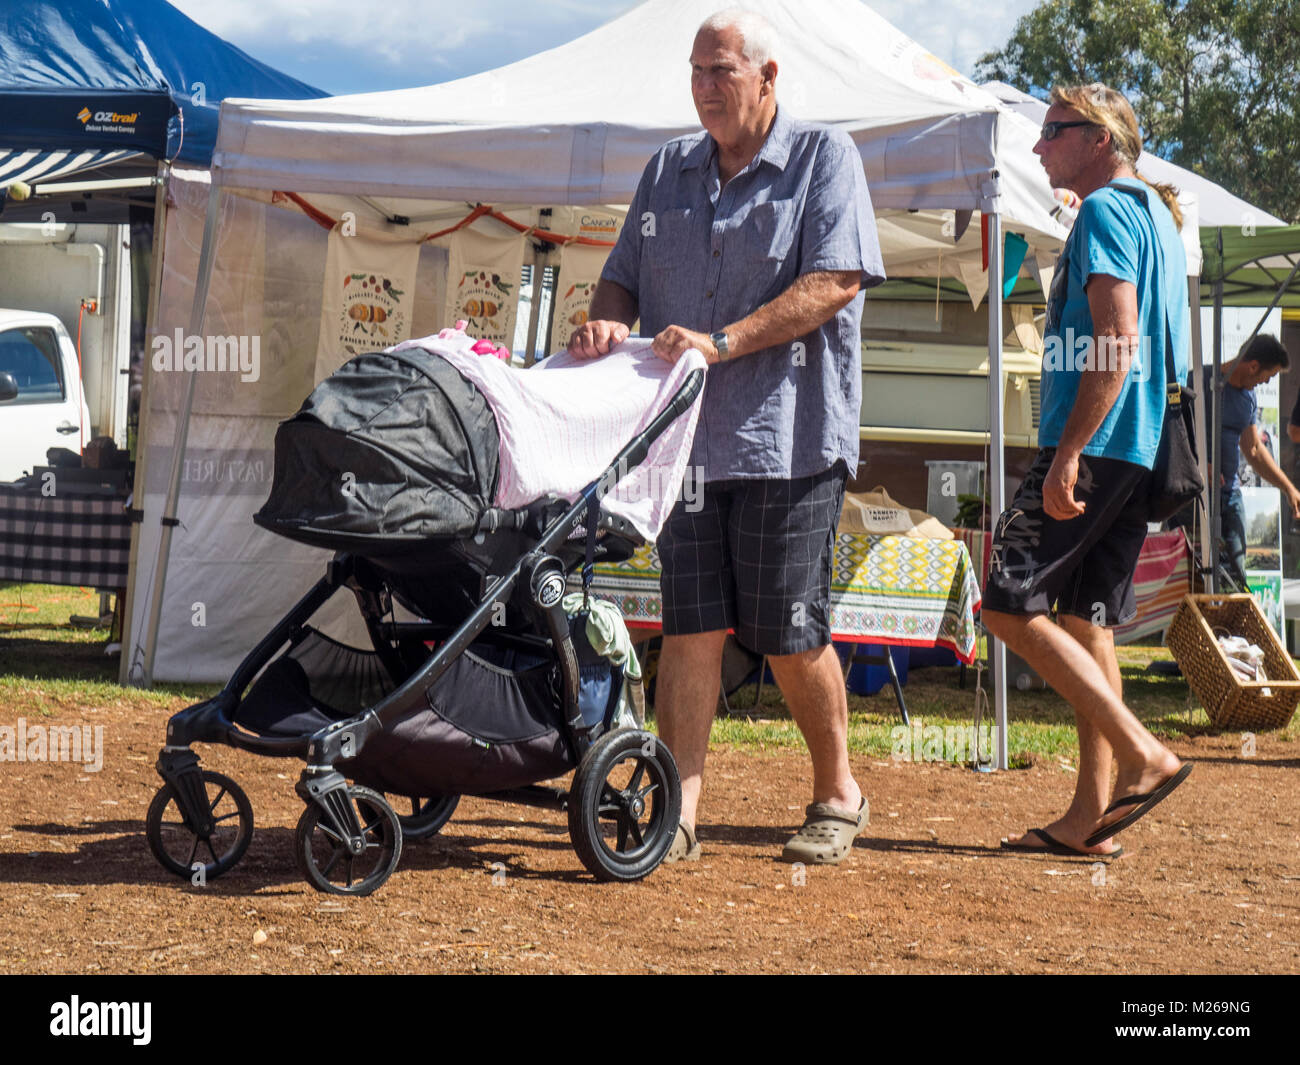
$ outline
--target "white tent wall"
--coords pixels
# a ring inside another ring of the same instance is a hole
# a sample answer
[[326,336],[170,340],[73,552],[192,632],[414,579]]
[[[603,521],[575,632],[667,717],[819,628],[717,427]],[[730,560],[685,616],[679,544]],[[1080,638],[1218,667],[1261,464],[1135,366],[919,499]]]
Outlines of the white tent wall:
[[[146,670],[152,601],[158,580],[157,563],[179,413],[183,407],[188,374],[176,365],[160,368],[163,352],[183,359],[193,303],[211,185],[204,171],[177,171],[169,187],[166,245],[155,324],[146,353],[148,381],[141,421],[137,506],[143,510],[132,567],[125,645],[120,672],[122,683],[223,681],[253,645],[319,577],[331,553],[299,545],[261,530],[251,520],[270,491],[274,464],[274,435],[279,422],[293,414],[313,387],[329,231],[291,203],[273,203],[270,194],[222,194],[215,252],[202,332],[206,351],[211,338],[245,339],[248,352],[257,351],[255,374],[231,368],[196,371],[178,501],[151,670]],[[421,244],[411,336],[423,336],[442,328],[448,257],[446,246]],[[354,198],[315,197],[312,205],[341,214],[351,210],[361,228],[382,225],[383,215],[421,209],[434,220],[409,236],[457,222],[469,210],[464,204],[392,202],[379,205]],[[317,618],[335,638],[364,644],[365,631],[347,599],[341,595]],[[514,210],[510,216],[537,220],[537,209]]]
[[[317,578],[325,553],[291,544],[258,529],[250,519],[269,491],[273,466],[273,436],[279,421],[293,413],[311,388],[324,259],[325,231],[304,216],[241,197],[227,196],[218,228],[220,237],[207,306],[205,336],[245,337],[257,344],[257,378],[245,381],[239,370],[205,370],[195,374],[196,386],[160,624],[155,680],[212,681],[223,679],[291,598]],[[140,682],[164,503],[186,373],[154,368],[155,336],[174,349],[177,329],[185,333],[193,300],[209,186],[204,174],[177,172],[171,180],[164,263],[154,334],[150,339],[147,403],[141,419],[142,476],[137,479],[137,505],[143,512],[132,575],[128,632],[121,667],[123,681]]]

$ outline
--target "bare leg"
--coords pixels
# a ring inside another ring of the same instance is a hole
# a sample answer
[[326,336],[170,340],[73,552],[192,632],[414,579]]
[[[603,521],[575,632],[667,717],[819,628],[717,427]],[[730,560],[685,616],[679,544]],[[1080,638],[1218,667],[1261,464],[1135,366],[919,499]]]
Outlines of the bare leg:
[[[1114,792],[1115,798],[1152,791],[1177,771],[1181,761],[1142,726],[1116,692],[1108,669],[1103,669],[1079,640],[1051,622],[1045,614],[1026,616],[983,611],[983,624],[1030,664],[1073,707],[1080,722],[1086,718],[1112,750],[1118,769]],[[1123,811],[1110,817],[1115,821]]]
[[[1120,849],[1113,841],[1106,841],[1092,848],[1083,848],[1083,841],[1096,827],[1108,802],[1113,757],[1111,747],[1099,729],[1085,716],[1076,714],[1080,754],[1075,792],[1070,806],[1061,818],[1042,827],[1054,838],[1074,848],[1104,855]],[[1087,620],[1070,615],[1061,615],[1060,624],[1089,654],[1102,670],[1113,692],[1122,699],[1122,684],[1111,630],[1093,625]],[[1023,836],[1011,837],[1012,842],[1026,842],[1032,846],[1034,841]]]
[[849,766],[847,747],[848,708],[844,680],[839,661],[831,645],[813,650],[768,658],[773,674],[809,748],[813,767],[813,801],[827,803],[849,811],[856,811],[860,805],[862,794]]
[[682,800],[681,820],[694,830],[711,725],[715,713],[720,690],[722,654],[727,631],[721,630],[700,634],[664,637],[656,685],[656,712],[660,736],[676,760],[681,778]]

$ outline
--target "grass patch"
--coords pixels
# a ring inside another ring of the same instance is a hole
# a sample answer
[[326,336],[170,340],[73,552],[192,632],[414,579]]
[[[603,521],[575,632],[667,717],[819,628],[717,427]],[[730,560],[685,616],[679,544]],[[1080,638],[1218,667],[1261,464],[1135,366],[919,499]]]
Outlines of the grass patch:
[[[69,622],[70,615],[97,615],[99,597],[89,589],[0,583],[0,697],[6,720],[18,715],[42,716],[89,706],[125,706],[153,712],[176,710],[214,694],[220,685],[160,685],[150,691],[117,685],[118,656],[104,654],[110,635],[106,628],[78,628]],[[1169,741],[1215,731],[1181,679],[1146,672],[1150,662],[1170,659],[1169,651],[1160,646],[1134,645],[1118,649],[1127,702],[1149,730]],[[1065,701],[1049,690],[1012,691],[1008,692],[1008,746],[1013,767],[1041,761],[1073,763],[1078,754],[1073,712]],[[938,736],[970,728],[975,715],[975,668],[969,668],[962,688],[957,668],[912,669],[903,692],[914,727],[922,727],[920,753]],[[710,742],[753,751],[802,751],[807,749],[778,689],[766,683],[757,707],[752,684],[730,700],[734,713],[715,718]],[[887,760],[900,744],[915,745],[912,735],[904,730],[891,689],[887,686],[874,696],[849,695],[849,750],[856,754]],[[1300,738],[1300,724],[1295,719],[1278,737],[1288,742]],[[990,703],[984,721],[992,725],[991,690],[986,671],[982,678]]]

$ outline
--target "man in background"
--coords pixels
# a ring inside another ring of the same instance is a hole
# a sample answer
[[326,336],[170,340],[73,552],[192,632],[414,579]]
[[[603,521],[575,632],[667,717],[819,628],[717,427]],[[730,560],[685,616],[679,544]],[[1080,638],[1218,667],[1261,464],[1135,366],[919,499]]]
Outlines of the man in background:
[[[1289,366],[1288,352],[1275,336],[1260,334],[1247,342],[1233,361],[1221,367],[1220,391],[1213,389],[1212,366],[1205,369],[1207,402],[1211,404],[1222,395],[1220,445],[1220,511],[1222,526],[1221,562],[1230,577],[1243,591],[1247,589],[1246,566],[1246,514],[1242,495],[1241,464],[1242,459],[1266,482],[1279,488],[1294,517],[1300,518],[1300,492],[1279,467],[1263,437],[1259,423],[1259,404],[1254,390]],[[1212,416],[1212,407],[1207,407],[1207,422]]]

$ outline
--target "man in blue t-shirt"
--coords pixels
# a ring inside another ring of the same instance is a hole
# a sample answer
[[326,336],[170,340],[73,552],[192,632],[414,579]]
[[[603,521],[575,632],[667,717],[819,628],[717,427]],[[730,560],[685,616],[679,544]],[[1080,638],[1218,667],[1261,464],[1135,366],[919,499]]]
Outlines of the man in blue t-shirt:
[[[1263,438],[1258,422],[1259,405],[1254,390],[1290,365],[1288,353],[1277,337],[1259,334],[1246,343],[1234,360],[1221,368],[1221,394],[1213,388],[1212,366],[1205,369],[1207,402],[1211,404],[1222,394],[1220,446],[1220,511],[1222,522],[1221,560],[1230,577],[1243,590],[1247,588],[1245,515],[1240,467],[1242,459],[1265,481],[1281,489],[1294,516],[1300,520],[1300,492],[1279,467]],[[1212,407],[1207,407],[1207,422],[1212,416]]]
[[[1144,728],[1124,703],[1112,629],[1136,614],[1132,577],[1146,533],[1147,499],[1163,421],[1167,364],[1185,382],[1188,327],[1186,272],[1174,189],[1147,185],[1135,172],[1142,141],[1132,109],[1122,95],[1099,84],[1056,89],[1036,149],[1053,187],[1074,190],[1084,201],[1056,268],[1049,296],[1043,362],[1040,452],[995,531],[982,613],[984,626],[1030,664],[1076,711],[1080,752],[1075,796],[1064,816],[1003,842],[1011,850],[1114,857],[1122,851],[1110,838],[1149,811],[1183,781],[1191,770]],[[1118,769],[1113,794],[1109,791],[1112,760]]]

